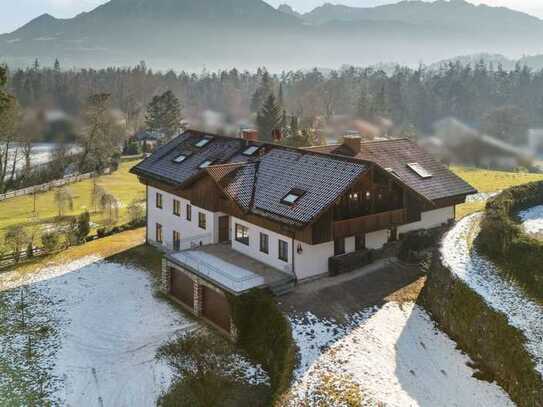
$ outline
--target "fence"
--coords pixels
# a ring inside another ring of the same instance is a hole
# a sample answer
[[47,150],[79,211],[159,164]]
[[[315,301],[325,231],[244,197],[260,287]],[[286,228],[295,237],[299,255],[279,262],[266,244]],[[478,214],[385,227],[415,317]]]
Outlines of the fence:
[[[16,255],[12,253],[11,254],[0,256],[0,270],[2,270],[17,264]],[[33,250],[32,257],[39,257],[48,253],[44,248],[34,247]],[[19,255],[19,259],[18,262],[21,262],[27,260],[29,256],[27,250],[23,249]]]
[[55,180],[48,183],[38,185],[30,187],[5,193],[6,194],[0,194],[0,202],[9,199],[21,196],[29,195],[40,192],[46,192],[52,189],[91,178],[93,175],[93,173],[87,173],[78,175],[66,177],[62,179]]

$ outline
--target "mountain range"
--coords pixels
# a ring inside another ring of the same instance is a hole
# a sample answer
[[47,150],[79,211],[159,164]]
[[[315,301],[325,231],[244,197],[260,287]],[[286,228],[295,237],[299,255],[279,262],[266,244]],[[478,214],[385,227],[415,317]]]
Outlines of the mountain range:
[[421,62],[428,63],[460,55],[480,53],[503,54],[515,59],[527,54],[543,54],[543,21],[530,15],[505,8],[474,5],[463,0],[406,1],[384,6],[361,8],[327,4],[304,14],[297,13],[287,4],[275,9],[262,0],[112,0],[92,10],[70,19],[58,19],[46,14],[35,19],[11,33],[0,35],[0,60],[13,65],[27,65],[36,58],[49,65],[57,57],[64,66],[101,67],[108,65],[133,65],[144,59],[151,66],[162,69],[169,68],[199,71],[203,68],[212,69],[231,67],[250,69],[262,66],[277,70],[318,66],[365,65],[387,62],[415,65]]

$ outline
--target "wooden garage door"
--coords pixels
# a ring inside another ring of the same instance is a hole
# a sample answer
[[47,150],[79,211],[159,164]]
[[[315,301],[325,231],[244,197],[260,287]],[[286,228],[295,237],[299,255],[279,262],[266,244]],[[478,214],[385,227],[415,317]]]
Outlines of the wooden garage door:
[[194,304],[194,293],[193,280],[183,273],[175,269],[171,269],[171,293],[174,297],[178,299],[191,308],[193,308]]
[[203,287],[203,306],[202,315],[229,333],[230,330],[230,306],[225,296],[207,287]]

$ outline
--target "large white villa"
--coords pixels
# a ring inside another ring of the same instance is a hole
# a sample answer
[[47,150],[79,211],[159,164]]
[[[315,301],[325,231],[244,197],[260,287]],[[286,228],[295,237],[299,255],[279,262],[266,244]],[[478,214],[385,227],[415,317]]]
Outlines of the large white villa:
[[466,196],[477,192],[409,139],[400,139],[364,142],[358,137],[345,137],[343,144],[298,149],[188,130],[156,151],[132,170],[147,187],[147,242],[165,250],[162,288],[195,313],[205,318],[224,331],[232,331],[229,304],[225,294],[238,295],[255,288],[268,288],[279,294],[295,284],[337,271],[338,263],[342,270],[356,268],[368,261],[371,253],[411,231],[439,227],[455,219],[455,205],[465,202]]

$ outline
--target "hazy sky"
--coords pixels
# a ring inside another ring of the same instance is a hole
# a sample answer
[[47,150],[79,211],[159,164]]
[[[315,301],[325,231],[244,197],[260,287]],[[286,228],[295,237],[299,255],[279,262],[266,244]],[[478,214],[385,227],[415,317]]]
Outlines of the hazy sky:
[[[2,4],[2,11],[0,15],[0,33],[9,32],[17,28],[32,19],[44,13],[48,13],[56,17],[63,18],[71,17],[80,12],[90,10],[100,4],[107,2],[105,0],[1,0]],[[479,4],[482,3],[495,6],[504,6],[533,14],[543,18],[543,0],[472,0],[471,2]],[[265,0],[275,6],[286,2],[299,11],[307,11],[317,6],[321,5],[326,2],[322,0]],[[328,0],[328,2],[346,4],[354,6],[371,6],[397,2],[392,0]]]

